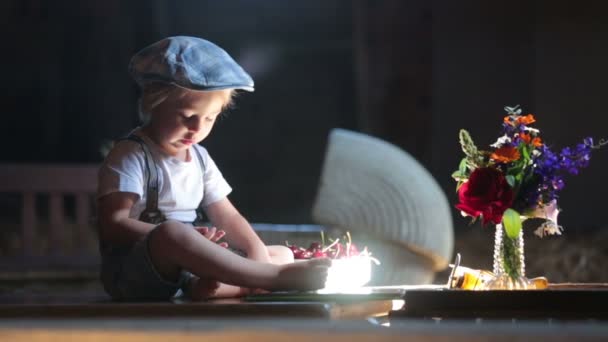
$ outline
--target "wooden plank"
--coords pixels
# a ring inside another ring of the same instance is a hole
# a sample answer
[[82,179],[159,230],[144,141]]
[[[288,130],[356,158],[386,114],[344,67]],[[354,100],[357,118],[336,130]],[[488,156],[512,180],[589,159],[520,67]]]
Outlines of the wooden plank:
[[49,218],[50,222],[49,241],[49,252],[52,254],[65,254],[65,243],[64,238],[67,234],[64,233],[65,228],[63,198],[62,193],[52,192],[49,199]]
[[22,246],[23,250],[22,253],[24,256],[28,256],[33,255],[34,249],[34,244],[36,220],[36,209],[35,211],[36,200],[35,193],[31,192],[24,192],[22,202],[22,211],[21,215],[22,225]]
[[98,276],[99,269],[101,260],[99,255],[90,255],[41,255],[19,256],[7,256],[0,258],[0,280],[52,278],[53,275],[62,277],[66,274],[92,274]]
[[93,292],[74,296],[66,295],[33,294],[20,296],[0,297],[0,318],[33,318],[37,317],[70,318],[120,317],[131,318],[144,318],[169,316],[174,317],[194,316],[201,317],[262,317],[266,316],[279,317],[313,317],[329,319],[365,319],[369,317],[386,315],[392,308],[392,300],[369,300],[363,296],[358,300],[350,300],[345,302],[333,301],[312,301],[308,302],[292,301],[249,302],[239,298],[215,299],[203,302],[192,302],[188,300],[177,299],[170,301],[144,302],[114,302],[104,292]]
[[94,164],[62,165],[64,164],[2,164],[0,167],[0,192],[54,192],[73,193],[84,192],[95,193],[97,185],[97,175],[98,165]]
[[527,290],[515,291],[503,290],[481,291],[455,290],[414,290],[406,291],[404,296],[405,306],[403,310],[391,312],[391,316],[397,317],[420,318],[424,317],[459,318],[517,319],[543,318],[568,319],[608,319],[608,309],[604,303],[608,303],[608,291],[604,288],[592,289],[586,288],[581,290],[569,289]]
[[0,306],[0,318],[32,318],[36,317],[71,318],[112,317],[138,317],[136,318],[189,316],[204,317],[241,317],[245,316],[258,317],[270,316],[279,317],[308,317],[329,318],[331,305],[327,303],[246,303],[235,300],[220,300],[198,303],[175,304],[170,302],[138,303],[116,303],[106,298],[106,302],[98,303],[64,304],[4,304]]
[[86,244],[88,235],[93,234],[93,232],[90,228],[90,224],[89,223],[91,218],[90,205],[90,198],[89,194],[85,193],[77,193],[75,198],[76,200],[76,230],[73,237],[74,247],[72,250],[75,253],[79,253],[81,254],[87,252],[87,246]]

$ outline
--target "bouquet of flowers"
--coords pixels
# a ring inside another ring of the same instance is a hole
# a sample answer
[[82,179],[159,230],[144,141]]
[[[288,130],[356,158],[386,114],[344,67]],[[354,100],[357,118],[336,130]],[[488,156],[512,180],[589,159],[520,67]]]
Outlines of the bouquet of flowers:
[[502,224],[508,237],[513,239],[519,235],[522,227],[522,221],[528,218],[542,218],[546,220],[534,233],[541,237],[548,235],[561,234],[562,227],[557,224],[558,207],[557,203],[558,195],[565,185],[563,178],[565,174],[578,174],[581,169],[588,166],[592,150],[608,143],[602,140],[595,146],[592,138],[588,137],[574,147],[565,147],[558,153],[553,151],[543,141],[538,129],[531,127],[536,121],[533,114],[522,115],[519,106],[505,108],[507,113],[502,124],[502,134],[489,150],[479,150],[466,130],[460,130],[459,139],[465,156],[460,163],[459,168],[451,175],[457,182],[459,202],[456,206],[464,215],[472,217],[474,221],[481,216],[482,224],[489,223]]

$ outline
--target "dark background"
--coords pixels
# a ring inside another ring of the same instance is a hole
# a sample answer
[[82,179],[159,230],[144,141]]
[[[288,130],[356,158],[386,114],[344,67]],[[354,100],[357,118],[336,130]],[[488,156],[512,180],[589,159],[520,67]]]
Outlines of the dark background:
[[[580,142],[586,136],[607,137],[608,23],[602,1],[483,1],[313,0],[303,1],[265,0],[181,1],[107,0],[57,1],[11,0],[0,3],[2,34],[2,124],[0,163],[100,164],[103,141],[120,137],[138,124],[136,112],[137,87],[127,74],[127,62],[136,51],[168,35],[194,35],[213,41],[229,52],[254,77],[257,91],[240,95],[235,109],[217,125],[211,136],[204,143],[234,189],[231,199],[251,222],[307,223],[318,182],[327,136],[332,127],[340,127],[371,134],[396,144],[413,155],[434,174],[452,203],[456,203],[455,185],[450,176],[462,157],[457,138],[459,128],[467,128],[481,147],[497,139],[505,105],[519,105],[536,116],[545,141],[557,149]],[[559,222],[572,232],[606,227],[608,216],[605,199],[608,149],[594,152],[590,167],[578,177],[569,177],[559,203],[564,209]],[[466,228],[467,221],[454,212],[456,232]]]

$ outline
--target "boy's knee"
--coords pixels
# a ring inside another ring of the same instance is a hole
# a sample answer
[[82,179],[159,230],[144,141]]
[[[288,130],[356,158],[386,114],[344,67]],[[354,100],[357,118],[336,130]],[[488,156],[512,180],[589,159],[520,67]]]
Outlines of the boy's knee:
[[192,227],[188,225],[178,221],[169,220],[160,224],[151,231],[149,238],[152,241],[159,240],[165,243],[169,241],[175,241],[179,242],[190,237],[193,232]]
[[178,285],[182,269],[176,261],[176,255],[178,255],[181,247],[188,237],[189,230],[193,230],[191,226],[177,221],[166,221],[156,226],[147,236],[147,241],[144,241],[144,258],[149,261],[149,268],[153,270],[149,273],[158,275],[167,288],[172,289]]
[[181,269],[175,263],[174,258],[176,254],[188,240],[192,238],[192,234],[196,232],[191,226],[177,221],[165,221],[154,228],[149,234],[147,238],[147,251],[151,261],[158,273],[169,279],[174,279]]

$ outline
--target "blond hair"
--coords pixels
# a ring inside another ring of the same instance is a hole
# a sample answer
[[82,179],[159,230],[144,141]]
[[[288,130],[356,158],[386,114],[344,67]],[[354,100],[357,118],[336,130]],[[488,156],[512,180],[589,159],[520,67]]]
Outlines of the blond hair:
[[[150,115],[153,110],[165,101],[172,95],[179,97],[183,96],[191,90],[170,84],[159,82],[150,82],[142,85],[142,93],[138,103],[138,108],[139,116],[143,123],[147,123],[150,119]],[[228,100],[224,106],[224,110],[231,108],[234,104],[234,99],[236,96],[236,92],[232,88]]]

